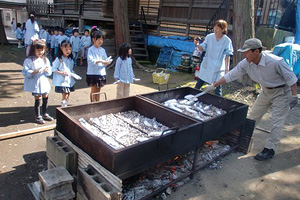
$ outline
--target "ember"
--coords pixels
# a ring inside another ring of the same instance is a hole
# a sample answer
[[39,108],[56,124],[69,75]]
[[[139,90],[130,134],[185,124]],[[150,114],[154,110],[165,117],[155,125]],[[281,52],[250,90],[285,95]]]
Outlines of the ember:
[[108,144],[115,149],[120,149],[137,143],[142,142],[161,135],[163,131],[169,129],[169,128],[156,121],[156,118],[150,119],[141,115],[137,112],[132,110],[133,111],[120,112],[120,113],[104,115],[98,118],[90,118],[88,122],[82,118],[79,119],[82,125],[90,131],[96,136],[104,140]]
[[[145,198],[146,196],[163,187],[169,184],[171,186],[167,186],[167,191],[161,195],[165,195],[171,191],[170,187],[174,189],[175,188],[182,185],[187,182],[190,178],[179,179],[187,174],[191,172],[195,153],[193,150],[183,155],[179,156],[172,159],[154,167],[142,173],[136,177],[125,180],[123,186],[123,200],[136,200]],[[216,143],[212,146],[204,145],[200,150],[198,158],[196,162],[197,167],[201,166],[205,166],[207,163],[211,163],[209,167],[211,169],[216,169],[220,168],[218,163],[213,161],[219,156],[230,150],[230,146],[228,145],[218,144]],[[180,180],[182,181],[175,181]]]
[[182,99],[174,99],[168,100],[163,103],[163,105],[168,107],[179,112],[192,116],[197,119],[204,121],[217,116],[224,114],[226,114],[226,111],[216,107],[212,105],[208,105],[198,101],[197,99],[196,104],[194,100],[194,95],[187,95]]

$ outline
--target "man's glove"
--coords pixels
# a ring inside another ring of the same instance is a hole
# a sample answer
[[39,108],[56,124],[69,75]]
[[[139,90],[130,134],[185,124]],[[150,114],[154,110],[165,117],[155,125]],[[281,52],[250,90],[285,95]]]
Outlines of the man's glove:
[[291,99],[289,104],[290,108],[292,108],[297,105],[298,101],[298,99],[297,95],[293,95]]
[[209,92],[215,89],[214,85],[212,84],[207,86],[204,88],[205,93],[206,92]]

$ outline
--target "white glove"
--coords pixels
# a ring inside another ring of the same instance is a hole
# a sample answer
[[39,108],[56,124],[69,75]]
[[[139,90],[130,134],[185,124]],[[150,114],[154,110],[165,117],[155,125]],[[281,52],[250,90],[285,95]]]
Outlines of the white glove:
[[290,101],[289,105],[291,109],[296,106],[298,102],[298,98],[297,95],[293,95]]
[[205,93],[206,92],[209,92],[215,89],[214,85],[212,84],[207,86],[204,88]]

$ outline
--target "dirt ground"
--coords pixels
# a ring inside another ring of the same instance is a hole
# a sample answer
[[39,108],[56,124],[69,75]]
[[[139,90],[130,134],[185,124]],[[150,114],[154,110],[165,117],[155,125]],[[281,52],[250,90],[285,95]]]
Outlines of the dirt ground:
[[[249,154],[232,153],[221,160],[222,169],[214,170],[207,168],[199,171],[193,179],[183,186],[172,192],[168,199],[174,200],[229,199],[239,200],[250,199],[264,199],[275,200],[300,199],[300,148],[300,108],[299,103],[290,113],[285,125],[281,143],[274,159],[264,162],[260,162],[253,159],[255,154],[261,151],[268,133],[255,129],[252,148]],[[29,200],[34,199],[26,185],[39,179],[37,173],[46,169],[45,138],[53,134],[53,130],[41,133],[7,140],[0,141],[0,200],[15,199]],[[5,46],[0,48],[0,134],[23,130],[42,126],[34,124],[33,98],[30,93],[22,91],[24,78],[21,73],[24,56],[24,49],[18,49],[14,46]],[[257,95],[252,87],[242,88],[240,84],[234,83],[226,86],[224,94],[226,98],[231,98],[246,103],[251,106]],[[158,88],[152,81],[151,73],[138,69],[134,69],[135,73],[142,80],[137,84],[133,84],[131,88],[131,95],[154,91]],[[89,90],[84,80],[76,82],[76,91],[70,95],[70,105],[84,104],[89,102]],[[170,89],[184,85],[194,85],[193,76],[189,74],[176,72],[171,74],[170,83]],[[108,84],[101,90],[106,93],[109,99],[114,99],[116,94],[116,85],[112,84],[113,69],[108,69]],[[49,113],[55,117],[55,108],[60,105],[61,96],[52,90],[49,99]],[[270,130],[270,115],[268,112],[258,126],[263,129]],[[85,78],[86,67],[77,67],[75,71]],[[55,121],[46,123],[45,126],[56,122]]]

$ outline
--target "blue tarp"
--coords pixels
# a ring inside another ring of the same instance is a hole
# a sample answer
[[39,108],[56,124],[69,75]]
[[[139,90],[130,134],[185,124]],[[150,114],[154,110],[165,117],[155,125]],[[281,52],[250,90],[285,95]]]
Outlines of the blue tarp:
[[179,51],[189,52],[191,54],[193,53],[195,46],[193,42],[194,41],[185,41],[189,38],[178,36],[170,36],[166,37],[162,36],[153,36],[149,35],[148,38],[148,45],[151,46],[155,46],[162,47],[166,46],[167,47],[171,47],[176,50]]
[[297,2],[296,17],[296,29],[295,38],[295,42],[296,44],[300,44],[300,1]]
[[170,36],[166,37],[162,36],[161,37],[157,36],[153,36],[149,35],[148,38],[148,46],[155,46],[163,48],[164,47],[168,47],[173,48],[173,50],[171,54],[171,59],[168,67],[174,68],[180,65],[181,65],[181,55],[184,54],[190,54],[192,58],[192,55],[195,48],[193,41],[191,41],[190,38],[179,36]]
[[275,46],[273,52],[274,54],[284,58],[285,61],[288,65],[293,71],[297,77],[298,78],[300,78],[300,45],[298,44],[284,43]]

